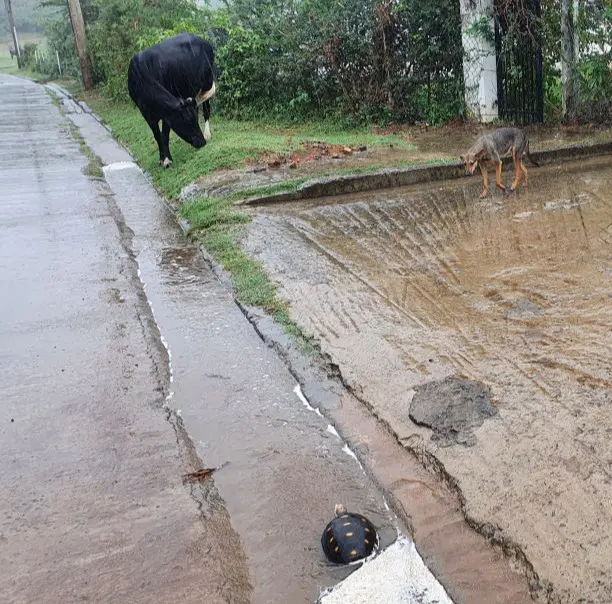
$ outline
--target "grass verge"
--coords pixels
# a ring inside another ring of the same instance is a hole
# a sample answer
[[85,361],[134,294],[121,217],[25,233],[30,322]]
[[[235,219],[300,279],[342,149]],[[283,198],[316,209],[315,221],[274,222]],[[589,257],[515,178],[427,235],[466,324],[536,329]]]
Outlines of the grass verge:
[[117,104],[102,98],[98,95],[81,95],[98,116],[111,128],[115,137],[128,147],[141,166],[151,173],[154,185],[170,198],[177,198],[181,188],[202,176],[217,170],[238,168],[249,162],[254,162],[270,153],[288,155],[299,148],[303,141],[323,141],[330,144],[363,145],[370,147],[394,145],[398,149],[415,150],[413,146],[397,135],[376,135],[365,129],[345,130],[332,123],[313,123],[285,128],[258,122],[239,122],[215,116],[212,122],[213,142],[200,152],[195,152],[193,148],[175,136],[171,134],[171,146],[175,164],[171,170],[159,170],[157,148],[150,129],[136,108],[129,104]]
[[180,213],[190,224],[190,234],[196,238],[222,267],[230,274],[236,298],[244,305],[259,307],[271,316],[293,340],[302,351],[312,356],[317,353],[317,347],[312,337],[307,334],[290,318],[288,303],[278,296],[277,287],[269,278],[260,262],[249,257],[241,248],[240,241],[244,233],[245,226],[251,220],[246,214],[235,211],[232,200],[228,197],[221,199],[202,199],[182,205]]
[[[171,143],[175,166],[169,170],[159,170],[157,148],[149,128],[136,108],[131,105],[113,103],[96,95],[79,95],[111,129],[115,137],[127,147],[140,165],[151,174],[153,183],[160,192],[174,200],[183,187],[204,175],[220,169],[236,168],[270,153],[290,155],[304,141],[321,141],[334,145],[393,146],[410,150],[415,149],[398,135],[377,135],[365,129],[345,130],[331,123],[317,123],[281,128],[267,124],[228,120],[215,116],[213,123],[214,144],[207,146],[204,153],[197,153],[187,144],[172,135]],[[269,278],[260,262],[249,257],[242,249],[240,243],[250,218],[234,208],[233,201],[247,196],[294,190],[309,178],[303,177],[287,182],[239,193],[222,198],[200,198],[181,206],[180,213],[190,224],[190,235],[196,238],[219,264],[230,274],[236,298],[246,306],[260,307],[275,320],[303,352],[312,355],[317,353],[316,342],[290,318],[288,303],[279,297],[277,287]],[[349,169],[328,172],[319,176],[343,173],[348,174],[366,171]]]

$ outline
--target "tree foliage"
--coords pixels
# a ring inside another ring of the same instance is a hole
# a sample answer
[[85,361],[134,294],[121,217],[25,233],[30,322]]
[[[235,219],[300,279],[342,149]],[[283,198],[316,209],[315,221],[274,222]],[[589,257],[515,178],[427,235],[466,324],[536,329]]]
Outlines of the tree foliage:
[[[219,81],[216,109],[240,117],[274,116],[297,120],[313,116],[348,116],[361,121],[425,121],[438,123],[464,114],[463,57],[459,0],[224,0],[223,6],[197,6],[193,0],[81,0],[89,39],[89,49],[99,83],[113,99],[127,99],[126,74],[129,58],[143,49],[178,32],[197,32],[214,43]],[[581,35],[579,72],[583,99],[594,103],[611,96],[611,64],[612,0],[581,0],[579,24]],[[542,0],[542,16],[525,15],[530,0],[495,0],[496,10],[505,10],[517,36],[533,36],[542,44],[547,97],[554,108],[559,88],[560,27],[559,14],[560,0]],[[51,47],[58,51],[67,70],[75,74],[78,66],[64,0],[47,0],[58,4],[63,12],[46,26]]]
[[[612,0],[580,0],[578,15],[574,16],[578,39],[578,57],[574,66],[575,76],[578,81],[578,93],[579,101],[577,117],[597,121],[612,121]],[[561,0],[542,0],[542,17],[540,25],[544,62],[546,98],[550,113],[556,115],[560,113],[561,101],[561,80],[560,73],[561,51]]]
[[[12,0],[11,4],[16,27],[19,33],[38,33],[43,31],[45,21],[49,18],[53,16],[54,11],[41,5],[41,0]],[[5,9],[4,2],[0,2],[0,34],[8,35],[9,31],[8,18]]]

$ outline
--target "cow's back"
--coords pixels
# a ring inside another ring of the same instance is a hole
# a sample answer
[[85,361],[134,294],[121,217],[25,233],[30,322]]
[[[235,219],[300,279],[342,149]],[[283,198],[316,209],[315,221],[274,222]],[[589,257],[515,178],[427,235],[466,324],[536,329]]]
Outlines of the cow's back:
[[195,97],[201,90],[209,90],[213,84],[214,72],[214,52],[211,44],[199,36],[188,34],[179,34],[163,41],[143,51],[132,58],[128,71],[128,86],[132,99],[138,104],[137,98],[142,95],[143,81],[152,80],[161,85],[174,96],[180,98]]

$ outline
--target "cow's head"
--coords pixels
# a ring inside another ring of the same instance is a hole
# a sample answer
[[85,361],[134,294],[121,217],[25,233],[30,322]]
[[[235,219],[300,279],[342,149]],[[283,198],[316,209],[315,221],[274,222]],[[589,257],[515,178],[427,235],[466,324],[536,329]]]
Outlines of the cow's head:
[[180,99],[178,106],[168,118],[169,125],[179,137],[196,148],[200,148],[204,146],[206,142],[198,121],[198,111],[196,101],[191,98],[186,99]]

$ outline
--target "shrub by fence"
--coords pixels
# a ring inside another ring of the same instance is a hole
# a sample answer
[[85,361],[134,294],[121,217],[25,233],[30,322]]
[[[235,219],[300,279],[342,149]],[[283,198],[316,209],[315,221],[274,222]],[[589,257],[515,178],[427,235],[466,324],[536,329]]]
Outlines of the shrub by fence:
[[[232,0],[220,9],[201,8],[190,0],[81,0],[89,38],[89,47],[98,80],[107,95],[118,100],[127,98],[126,73],[130,57],[144,48],[178,32],[189,31],[211,39],[215,47],[220,83],[215,107],[228,115],[244,117],[279,117],[296,120],[313,117],[330,116],[385,123],[391,121],[440,123],[465,114],[463,87],[463,56],[459,0]],[[581,0],[580,27],[580,62],[581,90],[585,108],[609,104],[612,96],[612,0]],[[547,116],[556,117],[559,97],[559,0],[542,0],[542,17],[529,23],[542,46]],[[47,25],[50,46],[59,52],[65,71],[77,75],[78,63],[66,13]],[[503,9],[520,20],[523,0],[503,0]],[[507,49],[513,45],[511,37],[505,42]]]

